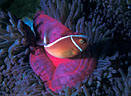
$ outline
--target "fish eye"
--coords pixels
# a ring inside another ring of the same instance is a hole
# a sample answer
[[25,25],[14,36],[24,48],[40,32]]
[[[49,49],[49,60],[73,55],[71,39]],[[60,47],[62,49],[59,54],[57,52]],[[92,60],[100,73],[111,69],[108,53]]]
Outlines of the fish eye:
[[84,39],[79,39],[79,43],[82,44],[86,43],[86,40]]

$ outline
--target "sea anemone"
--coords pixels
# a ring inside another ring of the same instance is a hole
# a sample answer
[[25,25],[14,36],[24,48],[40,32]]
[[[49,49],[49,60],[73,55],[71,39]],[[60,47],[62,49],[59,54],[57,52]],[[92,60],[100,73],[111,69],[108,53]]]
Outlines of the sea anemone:
[[130,48],[129,46],[130,42],[130,35],[129,26],[130,24],[128,20],[130,15],[129,13],[130,5],[128,0],[80,0],[41,0],[40,4],[43,11],[49,16],[56,19],[63,24],[68,28],[74,32],[79,32],[85,34],[88,38],[90,44],[89,49],[90,55],[97,58],[98,62],[94,71],[88,78],[87,82],[83,83],[79,88],[73,88],[71,89],[67,87],[65,90],[57,94],[48,89],[45,89],[43,81],[35,74],[31,68],[29,63],[30,45],[34,44],[35,41],[34,34],[26,24],[14,16],[9,13],[0,12],[0,95],[20,95],[25,96],[29,95],[34,96],[43,96],[41,95],[48,96],[68,96],[72,95],[72,96],[76,95],[81,96],[88,96],[89,94],[92,96],[129,96],[131,87],[130,80],[130,72],[131,68],[129,64]]
[[[37,78],[30,67],[29,62],[28,64],[29,52],[29,45],[32,43],[26,39],[30,37],[27,36],[27,32],[31,37],[31,31],[29,27],[20,20],[10,14],[9,12],[7,13],[1,11],[0,14],[0,26],[1,24],[0,31],[0,71],[1,69],[0,78],[1,76],[0,81],[1,85],[0,86],[0,95],[6,95],[10,94],[15,95],[23,94],[23,91],[26,90],[24,93],[24,94],[28,94],[28,90],[30,89],[32,89],[28,87],[33,84],[31,83],[35,82],[35,80],[39,80],[39,78]],[[37,86],[36,88],[43,90],[43,86],[40,87],[39,82],[40,84],[40,81],[36,81],[38,83],[33,85]],[[24,84],[27,86],[23,87],[23,85]],[[29,93],[32,94],[34,93]],[[38,86],[39,84],[39,88]]]

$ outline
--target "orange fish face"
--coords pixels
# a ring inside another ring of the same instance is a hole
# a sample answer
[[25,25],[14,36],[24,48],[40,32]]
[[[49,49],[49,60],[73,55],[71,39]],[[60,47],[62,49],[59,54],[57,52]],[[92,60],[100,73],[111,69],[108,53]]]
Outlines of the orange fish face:
[[87,48],[87,44],[86,39],[82,38],[84,37],[79,37],[82,35],[68,35],[70,36],[66,36],[59,39],[51,43],[46,45],[47,46],[44,46],[46,51],[50,54],[56,57],[61,58],[70,58],[74,57],[78,55]]
[[[87,47],[88,43],[87,43],[87,39],[82,37],[72,37],[73,40],[74,40],[74,42],[76,42],[74,43],[76,46],[79,46],[79,48],[78,48],[81,52],[84,51]],[[76,44],[75,43],[76,43]]]

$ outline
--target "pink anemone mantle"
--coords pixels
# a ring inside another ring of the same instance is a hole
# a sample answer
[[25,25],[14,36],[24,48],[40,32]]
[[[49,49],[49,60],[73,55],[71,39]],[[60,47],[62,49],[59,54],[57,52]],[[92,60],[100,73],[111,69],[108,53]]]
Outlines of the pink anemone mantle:
[[[96,59],[92,57],[86,57],[82,58],[82,54],[80,54],[79,58],[72,58],[74,59],[68,58],[58,58],[51,55],[47,52],[46,51],[43,46],[38,46],[40,45],[33,47],[33,49],[30,54],[30,64],[34,72],[45,82],[46,82],[46,87],[50,88],[52,91],[57,92],[68,86],[70,88],[75,87],[81,83],[83,81],[87,79],[87,78],[92,72],[95,67],[96,63]],[[66,27],[62,24],[56,20],[46,15],[45,15],[43,11],[36,13],[34,20],[34,29],[35,27],[37,31],[40,38],[41,39],[37,42],[42,42],[44,38],[44,32],[49,32],[48,37],[50,42],[52,42],[60,37],[72,34],[76,34],[71,31]],[[86,52],[88,52],[88,50],[83,51]]]

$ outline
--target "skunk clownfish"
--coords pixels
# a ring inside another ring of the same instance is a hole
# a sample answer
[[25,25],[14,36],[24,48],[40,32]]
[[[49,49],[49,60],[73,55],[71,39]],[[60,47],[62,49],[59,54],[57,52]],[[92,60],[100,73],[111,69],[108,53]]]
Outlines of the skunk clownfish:
[[80,54],[87,48],[87,37],[84,35],[83,35],[73,32],[65,26],[59,22],[57,20],[50,17],[44,14],[40,13],[41,15],[37,14],[39,15],[34,19],[37,19],[33,21],[36,21],[34,25],[34,29],[35,27],[37,31],[40,38],[41,43],[37,43],[37,45],[44,46],[45,50],[50,54],[53,56],[60,58],[71,58],[76,56]]
[[67,35],[69,36],[65,36],[58,39],[51,43],[47,44],[46,43],[46,39],[43,40],[45,40],[43,44],[46,51],[53,56],[60,58],[70,58],[74,57],[78,55],[82,52],[87,48],[87,45],[86,36],[82,35]]

